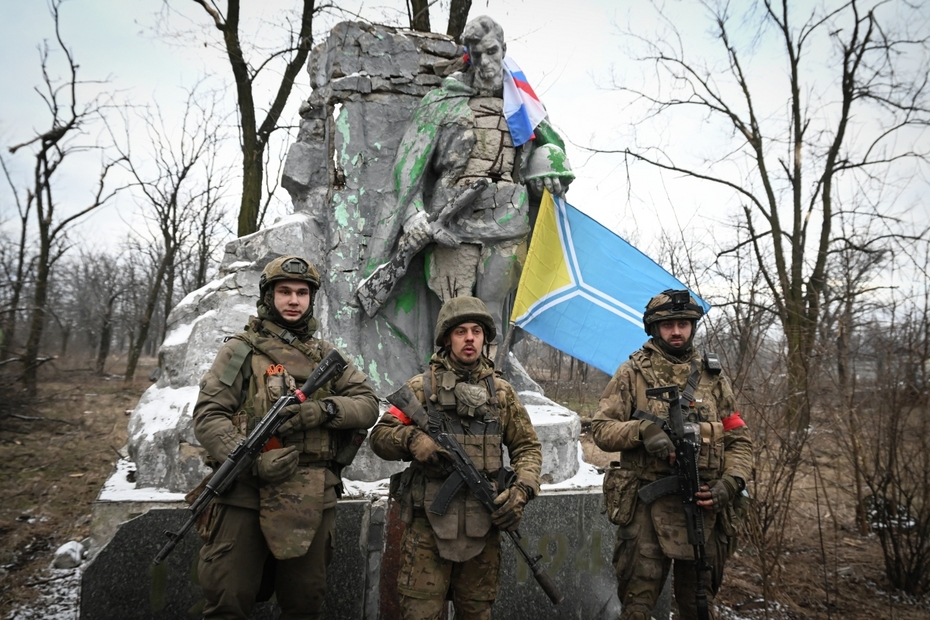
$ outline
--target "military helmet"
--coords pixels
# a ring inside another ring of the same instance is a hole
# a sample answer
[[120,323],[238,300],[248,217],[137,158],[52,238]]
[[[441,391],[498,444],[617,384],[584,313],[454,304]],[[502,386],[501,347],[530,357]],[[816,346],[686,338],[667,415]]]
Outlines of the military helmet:
[[296,280],[308,283],[313,291],[320,287],[320,275],[316,268],[303,258],[294,255],[290,255],[274,259],[266,265],[261,275],[259,283],[260,291],[260,297],[264,298],[265,294],[274,282],[284,280]]
[[496,329],[493,318],[482,300],[475,297],[461,296],[450,299],[444,303],[438,315],[435,333],[435,345],[441,347],[445,345],[445,336],[453,328],[463,323],[474,322],[481,324],[484,328],[486,344],[493,341],[496,336]]
[[704,314],[704,310],[690,294],[687,290],[668,289],[655,296],[648,302],[643,318],[644,328],[647,334],[652,335],[651,326],[656,323],[672,319],[688,319],[695,322],[701,319]]
[[534,149],[527,164],[524,176],[527,180],[531,179],[552,177],[573,180],[575,176],[571,169],[571,166],[564,151],[554,144],[543,144]]

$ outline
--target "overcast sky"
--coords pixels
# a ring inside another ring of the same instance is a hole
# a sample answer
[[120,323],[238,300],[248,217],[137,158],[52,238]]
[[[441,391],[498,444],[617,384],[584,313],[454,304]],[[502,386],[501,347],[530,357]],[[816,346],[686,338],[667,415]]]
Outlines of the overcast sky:
[[[631,84],[651,78],[630,60],[627,50],[631,39],[620,34],[627,27],[644,36],[663,26],[643,0],[490,0],[474,2],[469,17],[487,13],[503,25],[510,55],[521,66],[548,109],[552,121],[572,143],[609,148],[630,146],[630,124],[636,119],[620,93],[608,88],[612,71]],[[229,69],[222,56],[193,36],[171,45],[154,30],[163,0],[68,0],[61,9],[63,36],[80,64],[80,76],[87,80],[109,80],[106,88],[119,91],[119,98],[139,104],[157,100],[164,110],[179,105],[184,91],[204,75],[213,73],[226,81]],[[721,229],[734,206],[729,195],[657,175],[642,166],[633,167],[634,186],[630,189],[622,160],[615,156],[594,156],[571,145],[569,155],[578,177],[568,193],[568,201],[647,250],[653,247],[662,225],[671,230],[687,229],[699,240],[708,242]],[[44,1],[0,0],[0,143],[5,147],[31,138],[35,129],[46,130],[48,116],[33,88],[40,84],[38,45],[45,39],[53,41],[52,22]],[[641,126],[640,139],[655,139],[700,151],[714,145],[719,138],[698,124],[700,119],[682,117],[677,125]],[[81,238],[97,245],[120,235],[136,209],[127,195],[113,207],[90,217],[80,231]],[[784,72],[778,56],[762,54],[746,67],[757,77],[764,98],[770,86],[775,111],[781,107]],[[403,25],[407,17],[401,0],[352,1],[337,4],[358,11],[368,20]],[[179,29],[206,22],[204,11],[190,0],[175,0],[171,26]],[[283,8],[298,4],[287,0],[250,1],[249,19],[276,20]],[[683,43],[694,57],[715,49],[706,24],[692,29]],[[96,163],[88,160],[82,168],[65,170],[64,182],[77,189],[67,195],[89,191],[88,175],[96,173]],[[297,122],[296,108],[310,93],[307,75],[303,71],[285,117]],[[700,23],[702,11],[687,3],[670,3],[682,23]],[[25,149],[13,158],[3,151],[19,179],[27,179],[31,163]],[[11,217],[6,184],[0,187],[2,219]],[[446,16],[434,9],[432,29],[444,31]],[[927,202],[908,198],[912,207],[926,218]],[[918,179],[921,190],[926,189],[927,178]],[[279,190],[282,201],[289,201],[286,192]],[[54,65],[61,76],[62,65]]]

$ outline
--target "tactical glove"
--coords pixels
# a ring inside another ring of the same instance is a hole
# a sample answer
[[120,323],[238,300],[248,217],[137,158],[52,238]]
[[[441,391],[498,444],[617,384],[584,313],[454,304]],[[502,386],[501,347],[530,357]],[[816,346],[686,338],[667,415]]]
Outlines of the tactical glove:
[[713,501],[713,508],[715,512],[720,512],[726,508],[741,490],[740,482],[733,476],[725,474],[713,484],[710,490]]
[[296,446],[288,446],[284,448],[273,449],[261,454],[255,461],[255,472],[261,480],[273,484],[281,482],[291,477],[296,471],[298,467],[299,457]]
[[675,448],[673,443],[665,431],[655,423],[644,419],[640,424],[640,434],[644,447],[650,455],[663,460],[667,459],[670,453],[674,453]]
[[518,482],[501,493],[493,501],[501,507],[491,514],[492,523],[500,529],[504,531],[513,531],[517,529],[521,521],[524,507],[528,500],[528,493],[522,484]]
[[414,429],[410,436],[408,444],[408,449],[415,460],[423,463],[436,464],[440,461],[438,456],[446,452],[426,433],[418,429]]
[[303,431],[318,427],[328,420],[325,402],[312,399],[308,399],[302,403],[290,405],[283,409],[283,413],[291,416],[278,428],[278,434],[284,436],[296,431]]

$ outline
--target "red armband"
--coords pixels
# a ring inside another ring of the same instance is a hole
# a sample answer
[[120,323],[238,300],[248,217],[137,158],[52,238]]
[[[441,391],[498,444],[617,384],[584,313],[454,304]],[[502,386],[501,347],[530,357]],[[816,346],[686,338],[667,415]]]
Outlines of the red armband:
[[388,413],[392,415],[402,422],[406,426],[411,425],[413,421],[410,418],[394,405],[390,405],[392,406],[388,409]]
[[730,415],[722,419],[723,427],[724,431],[730,431],[740,427],[745,426],[745,422],[741,418],[740,412],[737,411]]

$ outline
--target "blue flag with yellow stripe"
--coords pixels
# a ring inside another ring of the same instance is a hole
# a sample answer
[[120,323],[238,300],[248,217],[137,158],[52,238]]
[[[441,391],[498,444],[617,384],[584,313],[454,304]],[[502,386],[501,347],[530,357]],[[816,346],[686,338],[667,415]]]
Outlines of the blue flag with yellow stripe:
[[[686,289],[681,282],[647,256],[617,235],[560,198],[553,198],[547,191],[543,197],[515,300],[511,321],[548,344],[609,374],[613,374],[617,367],[648,339],[643,329],[642,316],[649,299],[667,289]],[[698,303],[707,311],[711,306],[692,293]]]

